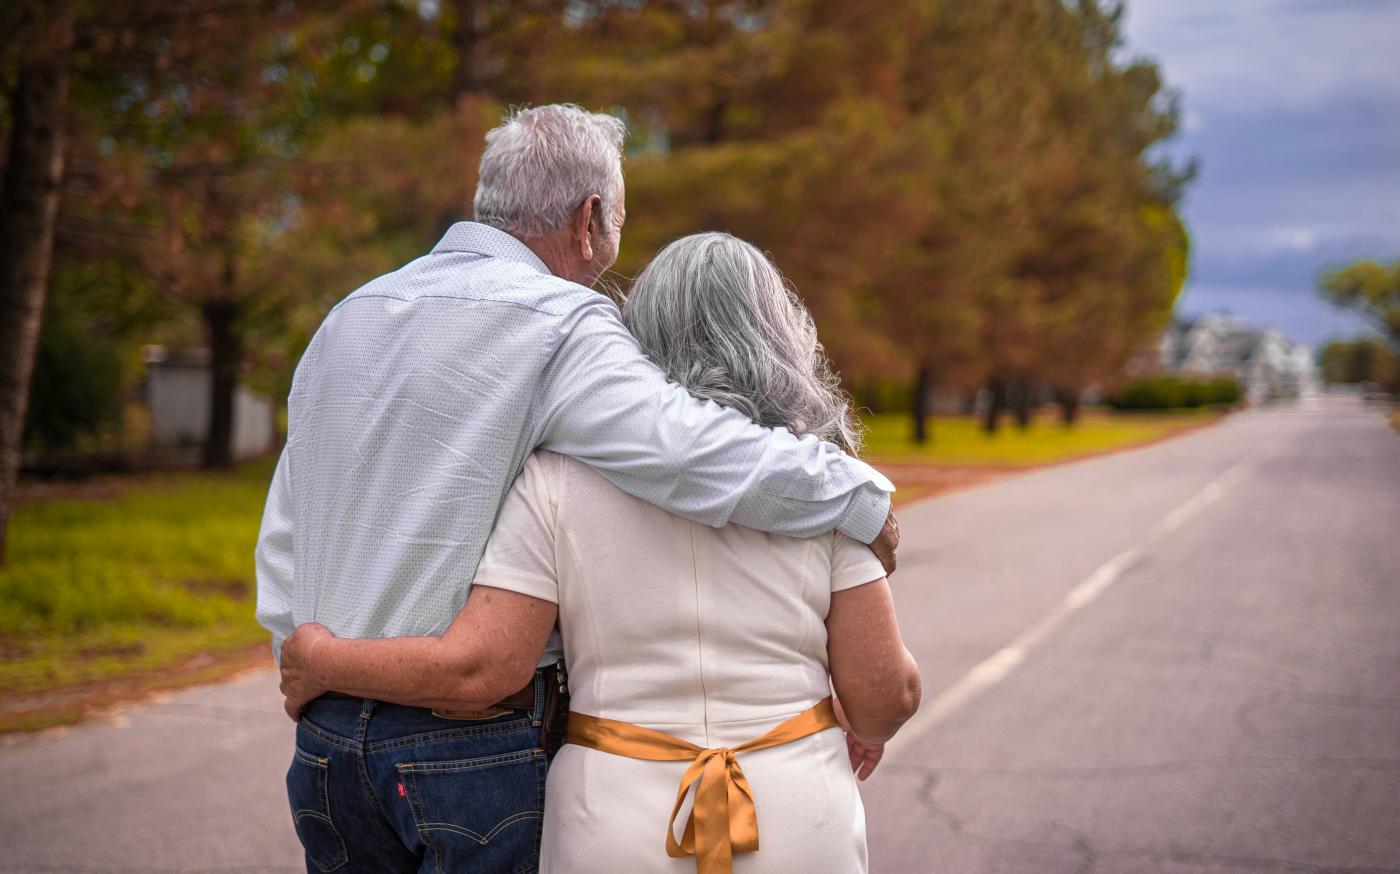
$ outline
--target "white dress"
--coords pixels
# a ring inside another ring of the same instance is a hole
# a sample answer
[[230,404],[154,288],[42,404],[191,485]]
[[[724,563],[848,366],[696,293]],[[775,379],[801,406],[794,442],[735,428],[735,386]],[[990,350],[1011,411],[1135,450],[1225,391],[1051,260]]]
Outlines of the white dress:
[[[738,746],[830,695],[825,623],[832,592],[880,579],[884,570],[867,547],[838,532],[806,540],[772,535],[734,525],[716,529],[687,521],[623,492],[578,461],[541,450],[528,459],[503,508],[474,582],[557,602],[574,711],[630,722],[674,735],[702,747]],[[562,874],[695,871],[695,858],[669,859],[664,848],[667,825],[685,763],[643,761],[566,744],[548,774],[541,871]],[[830,729],[786,745],[738,755],[752,789],[758,818],[760,850],[733,857],[735,874],[861,872],[867,869],[864,812],[839,728]]]

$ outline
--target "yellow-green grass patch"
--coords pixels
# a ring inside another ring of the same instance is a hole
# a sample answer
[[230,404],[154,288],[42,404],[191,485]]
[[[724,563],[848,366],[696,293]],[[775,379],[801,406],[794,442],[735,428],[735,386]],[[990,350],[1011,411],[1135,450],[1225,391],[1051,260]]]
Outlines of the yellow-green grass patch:
[[164,670],[186,667],[193,657],[241,652],[267,638],[254,621],[253,551],[272,463],[258,462],[231,473],[179,473],[132,480],[113,496],[48,498],[20,503],[12,516],[6,567],[0,570],[0,693],[10,711],[14,703],[53,694],[56,690],[136,677],[146,686]]
[[1070,428],[1047,416],[1038,417],[1023,431],[1007,418],[996,434],[988,435],[981,430],[978,420],[971,416],[942,416],[930,419],[929,440],[920,447],[912,438],[912,419],[906,414],[873,415],[866,418],[865,454],[875,463],[885,462],[960,467],[1023,468],[1072,460],[1154,441],[1217,420],[1222,413],[1211,411],[1159,413],[1118,413],[1088,411]]

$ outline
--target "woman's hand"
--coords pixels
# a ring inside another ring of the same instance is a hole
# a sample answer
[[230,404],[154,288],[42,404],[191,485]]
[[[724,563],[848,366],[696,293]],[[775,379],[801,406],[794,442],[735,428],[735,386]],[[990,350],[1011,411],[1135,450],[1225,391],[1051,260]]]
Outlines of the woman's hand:
[[847,718],[838,698],[833,698],[835,714],[844,732],[852,769],[859,781],[865,781],[873,773],[883,756],[885,743],[869,743],[861,739],[851,731]]
[[306,623],[297,627],[291,636],[284,641],[281,651],[280,666],[281,677],[280,690],[285,697],[284,708],[288,716],[295,722],[300,720],[301,712],[305,705],[330,690],[320,687],[316,682],[311,660],[314,648],[320,642],[334,636],[327,628],[317,623]]
[[885,743],[869,743],[862,740],[848,730],[845,735],[850,761],[858,780],[865,781],[873,773],[883,756]]

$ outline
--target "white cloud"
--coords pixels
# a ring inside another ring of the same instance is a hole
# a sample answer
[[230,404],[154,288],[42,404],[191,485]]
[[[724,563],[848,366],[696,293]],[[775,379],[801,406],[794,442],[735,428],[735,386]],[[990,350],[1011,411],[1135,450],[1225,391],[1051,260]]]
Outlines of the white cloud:
[[1400,34],[1400,3],[1383,0],[1128,0],[1126,24],[1129,52],[1159,59],[1170,83],[1184,91],[1188,105],[1202,109],[1208,120],[1211,108],[1301,108],[1329,99],[1366,95],[1380,100],[1400,98],[1400,52],[1395,48]]
[[1330,246],[1344,245],[1359,238],[1354,228],[1324,223],[1309,224],[1246,224],[1224,227],[1211,236],[1212,247],[1241,256],[1315,253]]
[[1293,227],[1273,228],[1268,235],[1268,247],[1298,252],[1304,252],[1313,250],[1317,247],[1320,236],[1320,229],[1313,227]]
[[1182,127],[1170,153],[1201,158],[1201,173],[1189,189],[1182,209],[1193,237],[1192,275],[1181,306],[1187,312],[1224,307],[1260,324],[1273,324],[1306,341],[1360,329],[1359,321],[1318,301],[1314,289],[1320,269],[1360,255],[1400,258],[1400,49],[1400,0],[1127,0],[1126,53],[1155,59],[1169,84],[1182,93]]

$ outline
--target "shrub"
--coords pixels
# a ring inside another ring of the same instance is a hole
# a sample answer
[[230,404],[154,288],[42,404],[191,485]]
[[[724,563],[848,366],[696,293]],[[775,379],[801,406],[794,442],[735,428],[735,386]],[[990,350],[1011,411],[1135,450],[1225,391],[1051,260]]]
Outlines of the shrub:
[[1218,376],[1206,383],[1207,404],[1223,406],[1232,406],[1239,403],[1243,396],[1243,392],[1238,380],[1232,376]]
[[53,318],[43,324],[37,350],[23,440],[28,447],[50,449],[73,449],[84,436],[94,436],[121,421],[122,361],[116,344],[91,334],[72,320]]
[[1121,410],[1149,410],[1192,409],[1217,405],[1232,405],[1238,402],[1242,394],[1238,381],[1232,376],[1218,376],[1207,381],[1182,377],[1162,375],[1130,381],[1107,399],[1109,406]]

